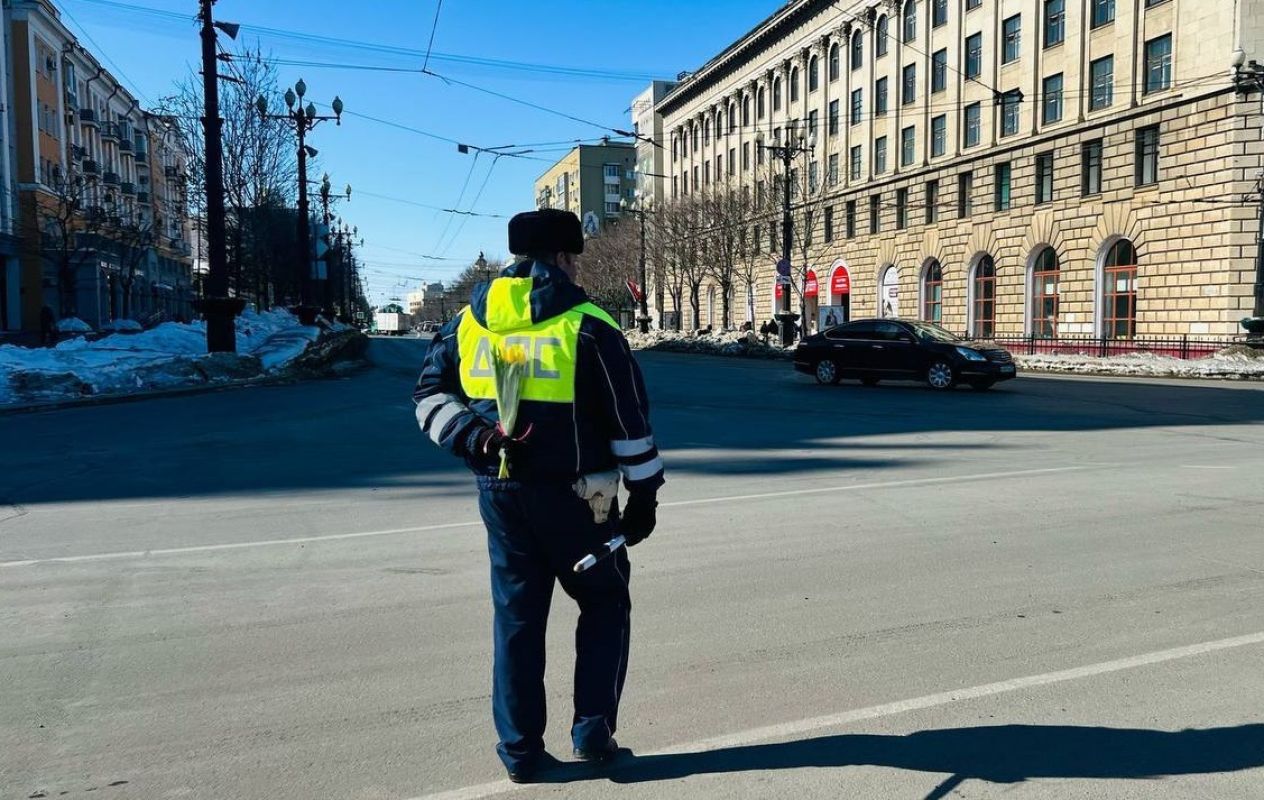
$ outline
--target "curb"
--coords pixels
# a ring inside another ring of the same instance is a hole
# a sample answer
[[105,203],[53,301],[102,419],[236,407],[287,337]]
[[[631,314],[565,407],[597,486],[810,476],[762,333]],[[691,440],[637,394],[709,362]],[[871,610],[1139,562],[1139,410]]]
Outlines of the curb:
[[302,379],[287,375],[276,375],[221,383],[150,390],[134,393],[122,393],[94,395],[79,398],[15,405],[0,406],[0,417],[36,413],[74,408],[112,405],[145,400],[171,398],[191,395],[206,394],[220,391],[253,387],[296,383]]

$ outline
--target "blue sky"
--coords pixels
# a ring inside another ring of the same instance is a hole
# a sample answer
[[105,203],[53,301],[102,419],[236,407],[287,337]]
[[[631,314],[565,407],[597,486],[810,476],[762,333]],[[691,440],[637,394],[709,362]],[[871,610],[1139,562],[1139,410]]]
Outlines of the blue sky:
[[[647,85],[649,76],[666,77],[698,67],[780,5],[780,0],[540,0],[444,0],[429,65],[432,71],[610,127],[628,129],[630,100]],[[470,180],[459,209],[506,216],[533,205],[532,181],[550,165],[539,160],[479,157],[457,153],[456,145],[355,116],[346,116],[342,127],[321,126],[310,139],[336,186],[353,185],[353,201],[341,210],[367,240],[363,253],[373,301],[400,296],[419,281],[447,280],[480,253],[505,256],[505,220],[448,215],[370,195],[382,195],[444,208],[455,207],[468,176]],[[348,110],[482,147],[600,138],[602,130],[418,74],[286,65],[280,73],[290,84],[303,76],[313,100],[327,103],[340,94]],[[243,24],[240,41],[256,41],[281,60],[402,68],[419,68],[420,56],[381,49],[426,50],[437,0],[218,0],[216,18]],[[195,25],[196,0],[56,0],[72,30],[137,92],[151,101],[168,92],[176,77],[187,73],[200,52]],[[578,76],[464,63],[446,56],[471,57],[600,71],[602,76]],[[354,41],[371,47],[323,43],[261,31],[252,26]],[[539,146],[532,158],[555,160],[565,152],[566,144]],[[190,21],[124,7],[129,5],[189,15]]]

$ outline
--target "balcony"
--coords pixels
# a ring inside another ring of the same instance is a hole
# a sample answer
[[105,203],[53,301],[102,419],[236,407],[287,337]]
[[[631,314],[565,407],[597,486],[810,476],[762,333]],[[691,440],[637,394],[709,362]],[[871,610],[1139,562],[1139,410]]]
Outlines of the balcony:
[[124,137],[119,140],[119,147],[120,153],[130,156],[134,156],[134,147],[133,142],[128,138]]
[[149,205],[151,201],[151,194],[147,191],[138,191],[136,194],[136,202],[143,205]]
[[115,186],[119,185],[121,181],[119,174],[115,172],[108,171],[103,173],[103,184]]
[[136,195],[136,188],[134,182],[122,182],[120,185],[120,190],[123,195]]
[[144,149],[137,149],[134,154],[134,158],[136,166],[148,166],[148,152]]
[[175,179],[178,175],[178,168],[172,165],[164,166],[164,176],[169,179]]
[[96,176],[100,174],[100,167],[97,161],[93,159],[87,158],[83,161],[82,168],[84,175],[91,176]]
[[96,112],[93,108],[80,108],[79,113],[80,123],[89,128],[98,128],[99,124]]
[[116,123],[110,122],[105,122],[100,127],[100,132],[101,138],[105,141],[113,141],[117,142],[119,139],[119,133]]

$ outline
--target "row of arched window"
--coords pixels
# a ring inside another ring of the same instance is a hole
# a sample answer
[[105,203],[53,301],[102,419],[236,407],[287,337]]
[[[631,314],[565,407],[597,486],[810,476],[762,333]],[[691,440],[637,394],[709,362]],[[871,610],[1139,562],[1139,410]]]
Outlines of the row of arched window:
[[[1102,336],[1118,339],[1129,339],[1135,337],[1137,312],[1137,252],[1131,240],[1119,239],[1106,250],[1099,274],[1099,331]],[[1027,302],[1029,324],[1027,333],[1038,338],[1058,338],[1060,331],[1061,273],[1058,255],[1052,247],[1045,247],[1035,254],[1030,265]],[[997,267],[992,255],[984,254],[975,260],[968,277],[967,328],[970,336],[984,339],[996,336],[997,286]],[[920,277],[918,318],[942,325],[944,320],[944,272],[942,263],[933,259],[925,263]],[[880,278],[881,314],[885,316],[900,316],[901,308],[886,298],[899,297],[891,288],[898,286],[898,269],[893,265],[886,268]]]

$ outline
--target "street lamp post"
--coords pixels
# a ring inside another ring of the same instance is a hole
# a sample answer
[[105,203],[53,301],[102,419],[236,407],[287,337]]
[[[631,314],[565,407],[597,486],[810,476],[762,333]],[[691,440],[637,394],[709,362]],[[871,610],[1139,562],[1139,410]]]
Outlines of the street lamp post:
[[489,270],[487,261],[482,251],[480,251],[479,256],[474,265],[483,278],[485,282],[490,282],[492,278],[491,270]]
[[[793,159],[796,155],[811,153],[816,147],[816,132],[805,133],[796,120],[787,127],[787,143],[764,144],[763,131],[756,133],[756,147],[767,151],[782,162],[782,261],[788,266],[791,260],[793,237],[792,195],[791,175]],[[791,286],[787,284],[782,289],[781,307],[778,315],[782,345],[787,348],[794,343],[794,322],[798,315],[792,311],[791,298]],[[783,278],[779,273],[777,279],[780,284]]]
[[[1257,236],[1257,246],[1253,312],[1252,317],[1242,320],[1241,324],[1249,333],[1253,340],[1264,342],[1264,174],[1260,174],[1257,188],[1260,192],[1259,207],[1259,230]],[[1264,66],[1253,60],[1247,61],[1245,52],[1239,48],[1233,54],[1234,81],[1238,92],[1244,96],[1253,91],[1261,92],[1261,103],[1264,108]]]
[[638,299],[638,326],[641,333],[646,335],[649,331],[650,318],[648,308],[648,301],[646,243],[646,216],[649,210],[639,207],[641,203],[639,198],[635,201],[630,201],[625,197],[620,203],[625,212],[636,214],[639,219],[639,245],[638,268],[639,295]]
[[288,121],[295,126],[298,144],[298,231],[297,258],[295,274],[298,290],[298,305],[293,309],[303,324],[313,324],[319,310],[310,304],[313,300],[310,286],[313,248],[310,224],[307,177],[307,158],[318,156],[318,151],[306,144],[306,135],[322,122],[333,120],[340,126],[344,104],[336,95],[332,104],[334,115],[318,115],[315,105],[309,102],[305,108],[302,103],[308,88],[301,78],[292,89],[287,89],[284,96],[287,110],[284,114],[270,114],[267,98],[260,94],[256,102],[256,106],[262,118]]

